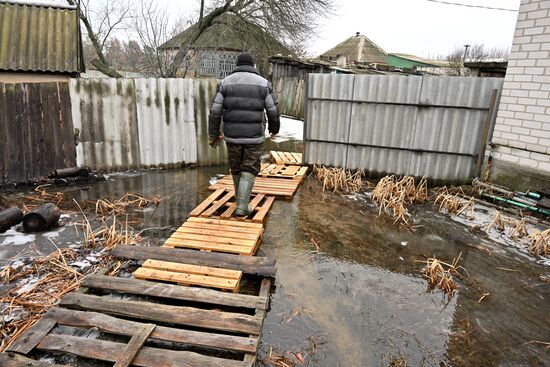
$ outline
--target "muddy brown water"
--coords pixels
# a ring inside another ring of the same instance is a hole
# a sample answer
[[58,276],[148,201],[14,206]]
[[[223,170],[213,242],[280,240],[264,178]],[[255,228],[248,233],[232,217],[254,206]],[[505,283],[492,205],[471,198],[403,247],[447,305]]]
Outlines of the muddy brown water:
[[[411,366],[550,366],[550,351],[539,345],[525,343],[533,340],[550,341],[550,285],[540,284],[539,275],[548,275],[549,269],[517,249],[491,240],[484,234],[470,232],[468,227],[438,212],[430,205],[418,206],[411,211],[418,227],[416,232],[401,230],[377,217],[377,210],[362,196],[350,198],[322,192],[320,185],[311,178],[306,181],[292,201],[277,200],[270,212],[263,241],[258,254],[277,259],[278,268],[269,311],[265,321],[258,359],[265,360],[269,354],[290,351],[300,354],[309,366],[389,366],[391,359],[401,357]],[[188,217],[189,212],[209,194],[208,183],[211,177],[228,171],[225,167],[139,172],[112,176],[107,182],[88,187],[66,189],[66,194],[81,199],[118,198],[127,192],[167,197],[158,207],[133,214],[129,220],[137,230],[147,229],[143,235],[150,241],[160,243]],[[470,277],[460,282],[461,287],[457,295],[447,304],[440,292],[426,293],[426,282],[419,272],[426,257],[434,255],[449,262],[462,251],[461,263]],[[32,241],[12,243],[13,235],[0,235],[0,253],[2,264],[26,248],[47,253],[52,243],[39,234]],[[52,240],[64,247],[74,241],[71,228],[60,228]],[[477,303],[483,293],[491,293],[482,303]],[[478,249],[475,245],[483,245],[490,253]],[[312,238],[318,243],[319,252],[312,243]]]

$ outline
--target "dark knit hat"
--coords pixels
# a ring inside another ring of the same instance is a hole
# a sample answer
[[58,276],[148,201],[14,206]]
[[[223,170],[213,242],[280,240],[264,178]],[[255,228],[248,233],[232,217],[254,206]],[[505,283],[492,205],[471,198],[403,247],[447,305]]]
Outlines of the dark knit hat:
[[237,60],[237,66],[242,66],[246,65],[250,66],[254,66],[254,61],[253,57],[250,53],[246,52],[239,54]]

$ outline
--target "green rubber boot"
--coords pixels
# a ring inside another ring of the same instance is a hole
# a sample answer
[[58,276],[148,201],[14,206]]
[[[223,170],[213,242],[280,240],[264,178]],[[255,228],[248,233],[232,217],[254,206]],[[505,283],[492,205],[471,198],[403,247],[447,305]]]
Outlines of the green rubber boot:
[[234,185],[235,195],[235,199],[237,202],[238,198],[238,191],[240,179],[240,173],[238,174],[232,175]]
[[241,217],[245,217],[251,214],[253,210],[249,205],[251,193],[254,185],[255,177],[252,173],[246,172],[242,172],[240,175],[239,187],[237,197],[237,208],[234,215]]

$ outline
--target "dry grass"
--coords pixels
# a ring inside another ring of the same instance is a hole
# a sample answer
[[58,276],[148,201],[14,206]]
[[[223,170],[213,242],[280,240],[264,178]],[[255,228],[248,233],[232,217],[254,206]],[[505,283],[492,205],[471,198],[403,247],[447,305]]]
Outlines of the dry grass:
[[473,197],[467,201],[461,198],[459,194],[446,193],[442,192],[443,193],[438,194],[434,202],[436,205],[439,204],[439,212],[446,212],[452,215],[458,216],[464,214],[467,218],[472,219],[476,216],[474,216],[475,201]]
[[[129,229],[118,222],[113,218],[112,224],[108,225],[104,222],[98,229],[92,230],[89,221],[84,225],[83,232],[85,247],[92,247],[102,250],[95,253],[96,263],[91,263],[85,274],[81,273],[77,265],[71,264],[86,257],[90,252],[71,249],[59,249],[51,254],[34,260],[32,263],[15,268],[10,266],[5,267],[0,273],[1,280],[11,288],[0,297],[0,305],[4,319],[0,327],[0,351],[4,350],[16,339],[26,331],[52,307],[58,304],[63,296],[78,289],[83,278],[87,275],[91,274],[111,261],[109,254],[111,249],[118,244],[135,244],[138,239]],[[119,270],[119,265],[115,271]]]
[[112,201],[105,199],[100,199],[95,202],[95,210],[96,214],[101,216],[116,215],[122,214],[128,212],[132,208],[144,208],[152,205],[156,206],[163,200],[159,196],[155,196],[148,198],[146,198],[140,195],[129,193],[127,193],[119,199]]
[[394,223],[398,223],[407,228],[413,229],[411,222],[411,217],[406,207],[407,204],[420,203],[426,201],[428,197],[427,181],[424,177],[416,186],[412,176],[405,176],[401,178],[392,175],[382,178],[373,190],[371,195],[371,199],[375,204],[379,205],[379,215],[385,213],[393,217]]
[[509,230],[508,237],[515,240],[523,238],[528,236],[529,235],[528,230],[526,224],[526,220],[523,216],[520,220],[516,220],[512,218],[508,218]]
[[529,235],[529,252],[533,255],[546,255],[550,254],[550,249],[549,245],[550,237],[550,229],[545,229],[547,230],[541,231],[536,230]]
[[279,352],[270,347],[268,356],[262,359],[263,363],[268,366],[281,367],[291,367],[308,364],[307,360],[311,358],[317,351],[317,347],[318,343],[314,335],[308,338],[308,345],[301,348],[296,348],[296,351],[291,351]]
[[490,231],[495,228],[500,232],[504,232],[506,228],[506,224],[507,220],[502,217],[501,213],[497,210],[495,210],[491,219],[489,223],[485,226],[485,231]]
[[328,168],[324,166],[318,166],[314,165],[313,172],[315,176],[323,185],[323,191],[327,190],[343,194],[353,194],[359,192],[363,186],[363,179],[364,171],[360,170],[354,173],[352,171],[339,168]]
[[428,292],[432,292],[437,287],[447,296],[447,300],[450,301],[459,287],[453,278],[460,276],[460,274],[457,269],[459,268],[458,264],[461,256],[461,252],[458,257],[454,259],[452,263],[450,264],[443,262],[434,257],[426,259],[426,264],[421,273],[428,279]]

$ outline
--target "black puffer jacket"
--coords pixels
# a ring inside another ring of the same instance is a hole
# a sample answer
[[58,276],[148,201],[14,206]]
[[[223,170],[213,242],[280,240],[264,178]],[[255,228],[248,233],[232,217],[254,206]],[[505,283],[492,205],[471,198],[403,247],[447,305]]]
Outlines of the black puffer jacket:
[[271,85],[267,80],[260,76],[255,68],[250,66],[239,66],[231,74],[218,84],[217,91],[210,113],[209,122],[209,135],[211,139],[220,136],[220,125],[223,116],[223,133],[226,142],[236,144],[258,144],[263,142],[266,121],[265,112],[267,113],[269,133],[275,134],[279,133],[280,122],[277,99]]

